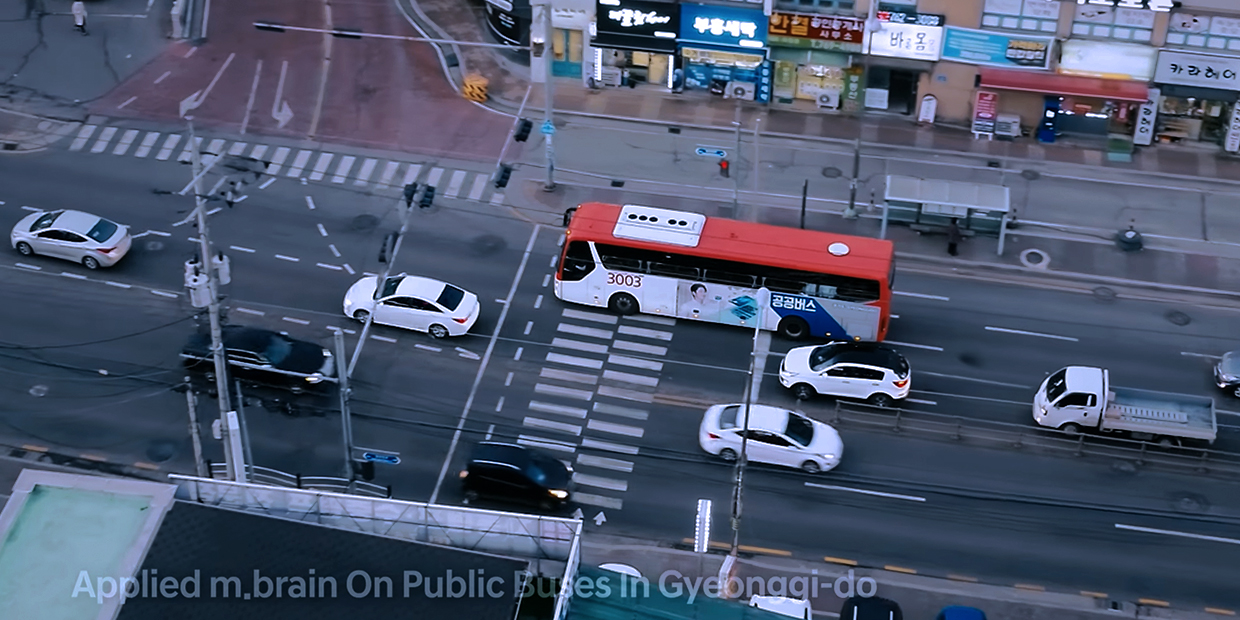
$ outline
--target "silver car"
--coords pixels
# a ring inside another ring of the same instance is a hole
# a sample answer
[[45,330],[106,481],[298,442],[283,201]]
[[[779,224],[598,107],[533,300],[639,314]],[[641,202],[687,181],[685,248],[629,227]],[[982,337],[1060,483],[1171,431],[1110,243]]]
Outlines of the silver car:
[[11,237],[12,246],[25,256],[37,254],[70,260],[81,264],[90,269],[112,266],[125,256],[133,243],[127,227],[97,216],[74,210],[59,210],[32,213],[18,222],[12,230]]

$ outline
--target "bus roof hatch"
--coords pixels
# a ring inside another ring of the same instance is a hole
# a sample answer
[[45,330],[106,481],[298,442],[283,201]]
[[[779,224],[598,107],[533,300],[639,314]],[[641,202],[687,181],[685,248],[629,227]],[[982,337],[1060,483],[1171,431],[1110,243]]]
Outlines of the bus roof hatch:
[[618,238],[657,242],[696,248],[707,216],[694,213],[636,205],[624,205],[621,210],[613,235]]

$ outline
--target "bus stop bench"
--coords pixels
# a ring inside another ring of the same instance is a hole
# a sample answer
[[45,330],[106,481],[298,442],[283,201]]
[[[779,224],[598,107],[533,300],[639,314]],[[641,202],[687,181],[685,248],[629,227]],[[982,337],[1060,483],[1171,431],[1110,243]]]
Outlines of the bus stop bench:
[[[947,235],[948,229],[946,225],[911,224],[909,228],[921,234]],[[960,229],[959,231],[962,237],[966,238],[975,236],[977,232],[967,229]]]

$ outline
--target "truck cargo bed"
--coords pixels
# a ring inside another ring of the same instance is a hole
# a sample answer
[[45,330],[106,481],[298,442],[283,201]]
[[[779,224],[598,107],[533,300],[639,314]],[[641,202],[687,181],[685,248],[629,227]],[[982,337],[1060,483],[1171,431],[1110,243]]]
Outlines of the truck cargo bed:
[[1166,393],[1129,388],[1114,387],[1111,392],[1103,423],[1104,428],[1213,441],[1218,433],[1213,403],[1211,398]]

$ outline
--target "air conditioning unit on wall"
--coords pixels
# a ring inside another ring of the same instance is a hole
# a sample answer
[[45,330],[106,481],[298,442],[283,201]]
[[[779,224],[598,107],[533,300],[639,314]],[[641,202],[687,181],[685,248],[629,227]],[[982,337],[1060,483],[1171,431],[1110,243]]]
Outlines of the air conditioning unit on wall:
[[756,85],[752,83],[734,81],[728,83],[726,93],[727,97],[730,98],[751,101],[755,100]]
[[840,99],[841,93],[837,90],[822,90],[816,98],[819,109],[838,109],[840,104]]

